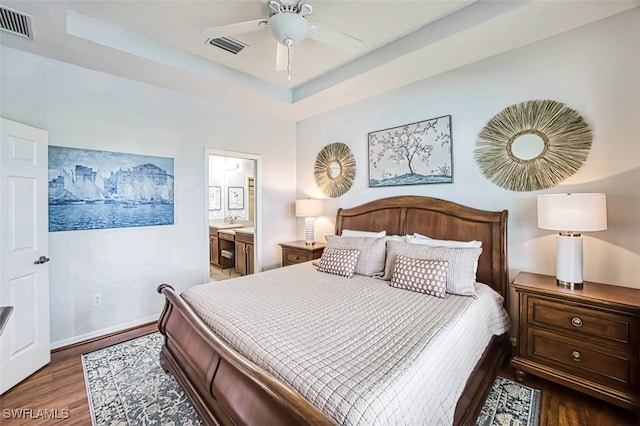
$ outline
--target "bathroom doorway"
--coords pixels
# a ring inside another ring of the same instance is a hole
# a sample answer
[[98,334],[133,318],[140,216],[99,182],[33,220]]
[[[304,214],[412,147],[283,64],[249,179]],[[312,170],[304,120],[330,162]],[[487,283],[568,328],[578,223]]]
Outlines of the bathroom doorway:
[[260,270],[258,242],[260,228],[258,163],[260,159],[258,155],[212,150],[206,150],[206,161],[207,190],[206,197],[209,263],[210,279],[216,281],[252,274]]

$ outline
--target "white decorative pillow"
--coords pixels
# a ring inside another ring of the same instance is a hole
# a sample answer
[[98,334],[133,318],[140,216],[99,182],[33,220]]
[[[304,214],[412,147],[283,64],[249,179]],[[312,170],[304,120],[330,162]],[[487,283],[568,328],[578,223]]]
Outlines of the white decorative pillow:
[[328,247],[324,249],[318,267],[318,271],[334,274],[350,278],[353,275],[360,252],[357,250],[345,250],[329,248]]
[[343,249],[349,249],[360,250],[360,255],[354,273],[367,276],[383,276],[385,266],[386,244],[388,237],[372,238],[374,237],[350,237],[331,235],[325,236],[328,248]]
[[471,241],[443,240],[435,239],[417,234],[408,235],[404,238],[408,242],[414,244],[428,245],[434,247],[482,247],[482,241],[475,240]]
[[446,286],[448,266],[448,261],[438,260],[429,260],[415,259],[399,255],[396,258],[395,268],[391,280],[390,285],[394,287],[427,294],[442,298],[446,298]]
[[362,231],[343,229],[345,230],[342,230],[341,236],[346,237],[369,237],[378,238],[386,236],[386,231],[375,232],[367,231]]
[[445,260],[449,262],[449,267],[447,275],[447,292],[452,294],[476,296],[475,289],[475,266],[482,251],[481,247],[434,247],[390,240],[387,244],[387,251],[385,267],[384,280],[390,280],[393,274],[397,255],[418,259],[439,260]]

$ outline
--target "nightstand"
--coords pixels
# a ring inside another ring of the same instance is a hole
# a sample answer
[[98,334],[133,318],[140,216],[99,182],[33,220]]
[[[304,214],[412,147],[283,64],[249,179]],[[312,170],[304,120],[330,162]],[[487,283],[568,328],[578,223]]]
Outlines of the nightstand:
[[631,410],[640,411],[639,384],[639,356],[640,290],[585,281],[582,289],[574,290],[557,286],[555,277],[544,275],[520,272],[511,285],[518,294],[519,308],[519,323],[516,353],[511,362],[520,378],[530,373]]
[[317,242],[312,245],[308,245],[301,240],[278,244],[282,247],[282,266],[292,265],[320,258],[324,249],[326,244]]

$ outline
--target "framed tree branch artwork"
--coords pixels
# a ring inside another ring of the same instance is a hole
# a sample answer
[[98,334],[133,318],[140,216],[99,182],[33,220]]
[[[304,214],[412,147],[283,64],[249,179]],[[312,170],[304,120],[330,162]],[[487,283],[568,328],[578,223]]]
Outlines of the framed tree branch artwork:
[[452,183],[452,152],[451,115],[440,117],[401,126],[368,133],[369,171],[369,187],[376,187],[441,183]]
[[209,210],[214,210],[214,211],[222,209],[221,198],[221,186],[209,186]]
[[244,187],[228,187],[228,210],[244,210]]

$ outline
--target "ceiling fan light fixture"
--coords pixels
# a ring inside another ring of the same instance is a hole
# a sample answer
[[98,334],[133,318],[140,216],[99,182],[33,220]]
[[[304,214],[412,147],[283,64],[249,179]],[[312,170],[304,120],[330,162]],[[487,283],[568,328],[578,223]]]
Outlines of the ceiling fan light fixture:
[[296,13],[284,12],[271,16],[268,21],[268,26],[279,43],[286,46],[287,44],[284,40],[292,40],[293,44],[299,44],[309,33],[309,28],[308,21],[302,16]]

